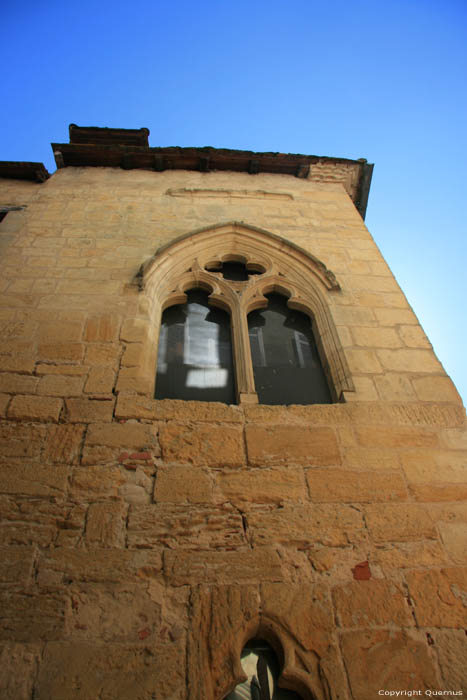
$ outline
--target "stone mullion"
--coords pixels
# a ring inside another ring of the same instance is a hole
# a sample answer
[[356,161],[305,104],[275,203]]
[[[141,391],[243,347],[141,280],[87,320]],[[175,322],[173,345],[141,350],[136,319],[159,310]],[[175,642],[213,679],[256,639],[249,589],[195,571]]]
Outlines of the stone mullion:
[[232,322],[232,330],[233,348],[236,377],[237,398],[239,404],[252,403],[258,403],[258,398],[255,389],[254,376],[253,371],[246,313],[243,305],[239,299],[236,304],[233,305],[231,318]]

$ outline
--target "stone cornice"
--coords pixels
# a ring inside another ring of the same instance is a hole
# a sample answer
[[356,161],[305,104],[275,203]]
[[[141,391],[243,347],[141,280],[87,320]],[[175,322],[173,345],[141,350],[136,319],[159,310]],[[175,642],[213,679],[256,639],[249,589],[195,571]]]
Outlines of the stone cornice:
[[43,163],[36,162],[0,161],[0,178],[27,180],[37,182],[43,182],[49,178],[50,176]]
[[248,151],[207,147],[148,147],[149,130],[145,128],[132,130],[91,127],[82,127],[70,124],[70,144],[51,143],[58,168],[69,167],[118,167],[124,169],[141,169],[162,172],[166,170],[194,170],[202,172],[221,171],[245,172],[250,174],[269,173],[293,176],[319,182],[341,182],[346,188],[361,216],[365,215],[373,167],[364,159],[357,160],[309,155]]

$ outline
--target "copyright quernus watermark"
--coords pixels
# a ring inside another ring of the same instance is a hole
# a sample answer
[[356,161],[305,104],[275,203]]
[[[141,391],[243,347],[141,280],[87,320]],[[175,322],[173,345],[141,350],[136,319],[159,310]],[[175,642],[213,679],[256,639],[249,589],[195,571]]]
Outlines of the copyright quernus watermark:
[[399,697],[417,697],[424,696],[428,697],[433,696],[454,696],[463,697],[463,690],[445,690],[428,689],[424,690],[378,690],[378,696]]

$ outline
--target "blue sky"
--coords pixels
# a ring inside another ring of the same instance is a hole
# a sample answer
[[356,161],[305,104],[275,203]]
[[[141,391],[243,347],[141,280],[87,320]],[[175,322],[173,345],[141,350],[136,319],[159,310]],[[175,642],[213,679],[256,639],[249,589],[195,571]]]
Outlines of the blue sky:
[[64,3],[3,0],[0,56],[3,108],[0,112],[0,159],[42,161],[51,173],[55,168],[49,142],[68,142],[68,124],[150,128],[150,145],[210,146],[367,159],[375,165],[366,222],[432,342],[439,357],[467,402],[466,322],[467,286],[466,203],[464,165],[467,154],[467,3],[463,0],[318,0],[154,1]]

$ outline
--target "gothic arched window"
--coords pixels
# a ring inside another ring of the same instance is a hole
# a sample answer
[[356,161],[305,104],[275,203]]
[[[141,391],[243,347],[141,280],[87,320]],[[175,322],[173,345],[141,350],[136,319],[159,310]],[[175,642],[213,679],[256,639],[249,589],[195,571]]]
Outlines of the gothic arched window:
[[[228,306],[226,291],[230,292],[233,313],[237,312],[232,321],[233,337],[237,341],[236,368],[241,377],[242,371],[249,385],[249,395],[255,394],[259,403],[284,405],[293,404],[331,403],[331,396],[314,336],[310,316],[289,307],[287,297],[278,293],[256,294],[250,301],[259,307],[249,313],[246,326],[246,305],[237,304],[243,297],[248,298],[248,284],[253,275],[262,275],[259,264],[251,271],[240,259],[205,265],[205,274],[214,278],[225,290],[224,295]],[[159,339],[155,398],[167,398],[235,403],[237,395],[241,395],[239,378],[235,383],[229,313],[209,305],[210,294],[202,289],[192,289],[185,293],[186,303],[167,307],[162,315]]]
[[[342,401],[344,392],[354,389],[330,311],[331,294],[338,292],[340,288],[332,273],[309,253],[272,234],[236,222],[204,230],[181,238],[162,249],[141,271],[138,282],[146,292],[158,353],[155,397],[217,401],[228,403],[305,404]],[[151,361],[155,364],[155,349]]]

